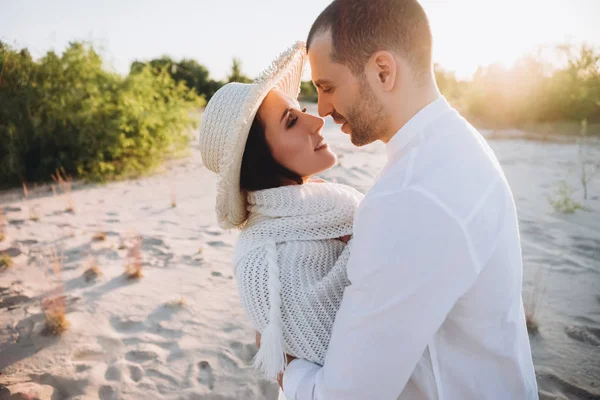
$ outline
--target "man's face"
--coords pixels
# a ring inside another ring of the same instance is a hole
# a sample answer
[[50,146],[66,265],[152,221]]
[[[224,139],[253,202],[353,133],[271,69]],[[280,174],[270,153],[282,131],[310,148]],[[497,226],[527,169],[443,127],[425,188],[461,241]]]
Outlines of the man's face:
[[330,32],[325,32],[314,37],[311,43],[308,56],[311,67],[313,81],[318,91],[318,114],[323,117],[331,115],[335,122],[342,125],[341,130],[345,133],[350,135],[352,143],[357,146],[362,146],[370,143],[382,137],[386,127],[386,120],[382,105],[373,92],[364,74],[356,77],[348,66],[338,63],[332,62],[330,56],[333,50]]

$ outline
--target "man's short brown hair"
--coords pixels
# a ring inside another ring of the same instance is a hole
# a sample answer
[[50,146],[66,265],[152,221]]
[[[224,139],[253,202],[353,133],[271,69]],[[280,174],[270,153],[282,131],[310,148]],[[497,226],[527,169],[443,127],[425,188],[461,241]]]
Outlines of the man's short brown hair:
[[393,52],[407,60],[414,73],[420,76],[427,74],[431,70],[432,56],[432,35],[427,17],[423,9],[417,0],[334,0],[317,18],[312,26],[307,39],[307,50],[309,50],[314,36],[323,32],[331,32],[333,44],[332,61],[347,65],[355,75],[362,74],[365,65],[372,54],[377,51],[384,50]]

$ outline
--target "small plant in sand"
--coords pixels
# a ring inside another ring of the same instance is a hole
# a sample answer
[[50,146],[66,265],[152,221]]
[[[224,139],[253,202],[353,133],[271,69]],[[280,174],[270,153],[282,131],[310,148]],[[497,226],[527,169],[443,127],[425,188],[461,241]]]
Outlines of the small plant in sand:
[[106,239],[106,233],[104,232],[98,232],[93,235],[92,240],[97,242],[100,241],[105,241]]
[[98,277],[102,276],[102,272],[95,258],[93,258],[88,262],[88,266],[83,275],[84,278],[86,282],[93,281],[97,279]]
[[177,198],[175,185],[172,179],[170,179],[169,182],[169,186],[171,203],[171,207],[174,208],[177,206]]
[[533,335],[537,334],[539,331],[539,326],[537,321],[532,314],[530,314],[526,313],[526,325],[528,333],[532,334]]
[[11,257],[6,253],[1,253],[0,256],[0,270],[2,270],[10,268],[13,266],[13,261]]
[[181,297],[172,300],[167,303],[167,306],[173,308],[182,308],[187,306],[187,302],[185,298],[183,296],[179,296]]
[[556,212],[567,214],[571,214],[580,209],[584,209],[582,205],[576,201],[575,201],[573,197],[574,189],[569,186],[564,180],[558,186],[554,195],[549,197],[548,196],[548,200]]
[[538,267],[534,278],[532,290],[529,293],[529,300],[524,304],[525,312],[526,326],[529,333],[533,335],[537,334],[539,331],[539,325],[537,317],[537,311],[540,303],[545,292],[545,286],[543,290],[542,287],[543,275],[544,271],[542,267]]
[[56,170],[55,175],[51,175],[52,179],[57,183],[61,191],[66,197],[67,204],[65,210],[65,211],[73,213],[75,212],[75,208],[73,199],[72,194],[72,190],[71,177],[65,173],[64,167]]
[[580,136],[577,141],[578,145],[579,178],[583,191],[584,200],[588,200],[588,185],[600,171],[600,161],[595,160],[587,154],[592,146],[592,142],[588,139],[587,130],[587,120],[582,120]]
[[127,248],[126,242],[126,238],[123,236],[121,236],[119,240],[118,250],[123,250]]
[[134,240],[132,245],[128,252],[125,264],[125,276],[129,279],[139,279],[143,276],[142,271],[141,248],[141,239],[138,235]]
[[44,310],[45,320],[44,334],[58,336],[65,332],[68,328],[70,324],[66,318],[66,297],[64,294],[64,288],[60,276],[62,269],[62,263],[61,258],[57,255],[56,250],[52,249],[50,257],[50,261],[54,277],[58,280],[58,284],[49,296],[42,301],[42,309]]
[[6,237],[6,219],[4,209],[4,207],[0,207],[0,242],[4,240]]
[[29,209],[29,220],[36,222],[40,220],[40,217],[36,206],[30,206]]

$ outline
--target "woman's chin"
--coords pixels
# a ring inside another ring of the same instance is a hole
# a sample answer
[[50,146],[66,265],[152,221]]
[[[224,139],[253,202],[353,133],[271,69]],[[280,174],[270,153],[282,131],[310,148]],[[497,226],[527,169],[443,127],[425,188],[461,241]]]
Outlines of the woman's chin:
[[311,159],[310,164],[310,168],[307,168],[302,176],[308,177],[313,176],[328,170],[337,165],[337,157],[329,148],[320,150],[318,157]]
[[336,154],[331,151],[330,149],[326,149],[327,161],[328,162],[324,163],[324,168],[321,172],[328,170],[335,166],[338,162]]

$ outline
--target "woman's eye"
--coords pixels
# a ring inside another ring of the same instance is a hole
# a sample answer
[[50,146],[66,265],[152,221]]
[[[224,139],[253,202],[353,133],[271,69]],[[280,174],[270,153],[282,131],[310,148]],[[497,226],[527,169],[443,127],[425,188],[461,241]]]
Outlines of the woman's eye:
[[293,117],[291,115],[288,121],[287,127],[288,129],[294,126],[296,123],[298,119],[298,117],[297,116]]
[[326,88],[328,89],[323,89],[323,92],[326,93],[331,93],[333,89],[331,88]]

